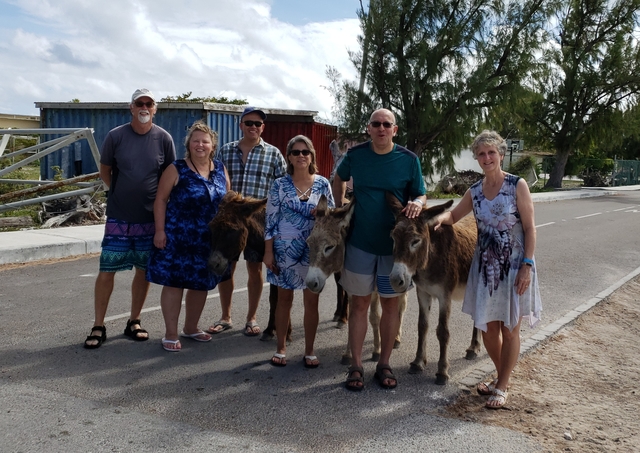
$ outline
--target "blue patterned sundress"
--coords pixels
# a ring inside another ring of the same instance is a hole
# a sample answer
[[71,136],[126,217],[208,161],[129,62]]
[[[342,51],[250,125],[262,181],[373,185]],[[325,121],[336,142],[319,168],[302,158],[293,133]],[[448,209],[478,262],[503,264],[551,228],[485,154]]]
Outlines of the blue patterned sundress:
[[304,282],[308,271],[309,263],[309,249],[306,241],[315,223],[315,217],[311,215],[311,211],[316,207],[321,195],[326,195],[329,207],[335,207],[334,201],[329,181],[320,175],[315,176],[308,201],[299,201],[291,176],[287,174],[286,176],[276,179],[269,191],[266,212],[265,240],[273,239],[274,259],[279,269],[278,277],[267,269],[267,281],[282,288],[294,290],[307,288]]
[[214,160],[214,170],[210,172],[208,180],[189,168],[185,160],[178,160],[172,163],[177,169],[179,176],[178,182],[172,189],[166,210],[165,231],[167,238],[166,247],[161,250],[153,247],[146,274],[147,280],[160,285],[187,289],[207,291],[215,288],[222,277],[216,275],[209,270],[208,263],[211,248],[208,224],[218,211],[219,204],[226,191],[226,179],[223,164],[218,160]]
[[514,286],[515,280],[524,256],[524,233],[516,202],[516,187],[519,177],[507,173],[499,192],[493,200],[486,199],[482,190],[483,179],[470,187],[474,214],[478,231],[478,239],[468,279],[462,310],[473,318],[475,326],[482,331],[487,332],[487,323],[493,321],[502,321],[509,330],[513,330],[521,317],[527,317],[531,328],[539,321],[542,309],[535,260],[531,270],[531,284],[524,294],[519,297]]

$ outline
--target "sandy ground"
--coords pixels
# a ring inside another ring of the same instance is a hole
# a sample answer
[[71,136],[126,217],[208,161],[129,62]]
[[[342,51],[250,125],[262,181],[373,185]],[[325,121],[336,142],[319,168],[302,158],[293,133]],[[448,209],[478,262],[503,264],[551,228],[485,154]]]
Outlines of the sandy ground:
[[461,396],[450,406],[443,410],[446,416],[503,427],[529,434],[549,452],[640,452],[640,397],[638,387],[640,380],[640,276],[624,285],[605,300],[537,348],[520,359],[511,379],[509,396],[506,406],[500,410],[485,409],[483,405],[487,397],[478,395],[475,390]]

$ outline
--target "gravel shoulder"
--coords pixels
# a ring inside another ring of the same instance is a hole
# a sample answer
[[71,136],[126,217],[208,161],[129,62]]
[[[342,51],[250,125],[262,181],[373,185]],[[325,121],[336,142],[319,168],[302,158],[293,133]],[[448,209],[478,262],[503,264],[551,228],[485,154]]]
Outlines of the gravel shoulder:
[[550,452],[572,451],[577,452],[621,452],[640,451],[640,397],[637,389],[640,376],[640,277],[635,277],[599,304],[520,359],[514,371],[507,405],[502,410],[490,410],[483,407],[486,398],[473,391],[459,396],[457,400],[442,411],[445,416],[507,428],[530,435]]

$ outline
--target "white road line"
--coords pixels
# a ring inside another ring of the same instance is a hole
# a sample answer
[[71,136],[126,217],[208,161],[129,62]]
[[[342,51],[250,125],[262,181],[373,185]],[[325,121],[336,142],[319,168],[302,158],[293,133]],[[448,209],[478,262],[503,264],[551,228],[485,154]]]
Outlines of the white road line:
[[[119,319],[129,319],[130,313],[126,313],[107,317],[105,317],[105,323],[111,321]],[[143,308],[141,312],[146,313],[160,310],[162,306],[155,306],[153,307]],[[248,287],[243,287],[233,291],[234,294],[248,291]],[[218,293],[207,296],[207,299],[211,299],[219,297]],[[263,284],[263,287],[269,286],[269,282]],[[185,304],[184,298],[181,305]]]
[[591,214],[577,217],[574,218],[576,219],[581,219],[593,216],[601,215],[603,213],[598,212],[598,213]]
[[613,210],[613,212],[624,211],[622,210],[632,209],[636,207],[637,206],[629,206],[631,207],[626,207]]
[[539,228],[550,225],[557,223],[555,222],[547,222],[549,223],[542,224],[535,227],[535,228]]

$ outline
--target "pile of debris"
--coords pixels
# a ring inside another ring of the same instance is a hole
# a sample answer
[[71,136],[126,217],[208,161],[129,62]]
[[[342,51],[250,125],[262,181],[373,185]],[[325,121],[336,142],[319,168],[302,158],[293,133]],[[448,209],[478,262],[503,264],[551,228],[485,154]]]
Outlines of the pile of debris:
[[436,192],[448,194],[456,194],[462,196],[471,185],[483,178],[483,174],[481,173],[469,170],[459,172],[455,172],[442,178],[436,185]]
[[106,203],[94,203],[89,195],[81,195],[65,198],[57,199],[42,203],[43,209],[39,214],[40,220],[42,223],[42,228],[50,228],[60,226],[64,224],[92,224],[104,222],[106,207]]

